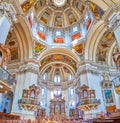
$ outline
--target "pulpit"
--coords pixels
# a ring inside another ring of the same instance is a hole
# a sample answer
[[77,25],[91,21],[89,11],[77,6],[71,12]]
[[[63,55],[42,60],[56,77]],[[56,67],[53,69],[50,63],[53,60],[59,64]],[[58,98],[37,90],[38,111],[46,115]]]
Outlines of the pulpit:
[[58,95],[55,95],[54,93],[54,99],[51,99],[50,102],[50,115],[52,116],[56,115],[60,115],[65,116],[65,101],[62,97],[62,94]]

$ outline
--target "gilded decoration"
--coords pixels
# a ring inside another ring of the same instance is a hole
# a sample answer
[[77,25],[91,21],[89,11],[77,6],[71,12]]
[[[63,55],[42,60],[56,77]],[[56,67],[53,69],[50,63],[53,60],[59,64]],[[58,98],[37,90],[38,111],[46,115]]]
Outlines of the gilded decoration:
[[78,109],[85,111],[90,111],[97,108],[100,103],[100,102],[101,101],[96,99],[95,90],[91,89],[88,89],[90,88],[86,85],[83,85],[83,86],[77,89],[77,91],[79,91],[78,95],[79,93],[80,95],[80,102],[78,104]]
[[41,65],[42,67],[49,63],[54,62],[64,62],[68,64],[74,68],[75,70],[76,68],[76,63],[73,59],[68,56],[59,54],[54,54],[56,55],[51,55],[45,58],[41,61]]
[[6,67],[7,64],[10,58],[10,50],[9,46],[4,45],[0,45],[0,65],[4,67]]
[[[33,7],[35,11],[34,12],[34,16],[35,16],[37,21],[50,27],[51,27],[51,22],[55,27],[59,27],[59,28],[67,25],[68,26],[73,24],[79,20],[82,20],[88,12],[88,6],[91,10],[91,11],[96,19],[100,19],[104,13],[104,12],[100,7],[93,3],[89,1],[84,3],[83,1],[77,0],[74,1],[70,0],[59,0],[59,2],[55,2],[58,0],[44,0],[46,1],[38,0],[39,1],[33,0],[26,0],[25,2],[21,4],[21,9],[22,7],[23,11],[25,14],[29,12],[29,10]],[[87,25],[91,25],[90,24],[90,19],[87,23]],[[77,12],[78,15],[76,15],[76,10]],[[47,7],[46,8],[46,9],[43,8]],[[49,24],[48,22],[49,20]],[[90,26],[86,26],[88,27]]]
[[95,4],[91,2],[88,3],[90,8],[93,13],[93,14],[96,19],[100,19],[101,17],[104,13],[104,12],[100,7]]
[[11,61],[16,60],[20,59],[19,58],[19,49],[17,40],[16,36],[14,32],[9,32],[6,39],[6,45],[11,48],[9,48],[10,50],[10,59]]
[[18,104],[20,109],[26,109],[24,110],[34,111],[40,108],[40,102],[37,101],[38,97],[39,92],[40,94],[40,89],[36,86],[34,84],[31,86],[29,86],[29,89],[23,89],[22,97],[23,98],[18,100]]
[[108,32],[104,34],[101,40],[98,45],[97,51],[96,58],[97,61],[102,63],[106,63],[107,58],[106,60],[107,54],[107,53],[112,45],[114,41],[114,36],[112,32]]
[[80,44],[75,46],[74,45],[72,49],[78,53],[79,55],[83,55],[84,51],[84,43]]
[[39,54],[45,47],[45,46],[37,42],[35,42],[34,45],[34,50],[36,54]]
[[25,2],[21,4],[21,7],[24,13],[27,14],[29,10],[33,4],[35,0],[26,0]]
[[52,11],[49,9],[47,10],[46,10],[40,18],[40,21],[44,23],[44,24],[48,24],[49,19]]

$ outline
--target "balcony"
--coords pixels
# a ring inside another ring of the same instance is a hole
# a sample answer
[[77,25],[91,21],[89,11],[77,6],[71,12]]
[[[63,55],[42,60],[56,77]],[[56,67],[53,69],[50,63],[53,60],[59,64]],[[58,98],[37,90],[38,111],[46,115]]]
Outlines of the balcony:
[[6,70],[2,67],[0,67],[0,93],[4,93],[5,91],[9,91],[12,87],[13,83],[15,80],[13,76]]

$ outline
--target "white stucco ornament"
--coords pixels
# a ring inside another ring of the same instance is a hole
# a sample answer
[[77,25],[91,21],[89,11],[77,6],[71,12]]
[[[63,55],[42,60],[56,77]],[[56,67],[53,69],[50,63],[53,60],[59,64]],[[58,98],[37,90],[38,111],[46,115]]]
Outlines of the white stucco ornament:
[[59,7],[63,6],[64,4],[65,6],[66,0],[53,0],[54,4],[55,5]]

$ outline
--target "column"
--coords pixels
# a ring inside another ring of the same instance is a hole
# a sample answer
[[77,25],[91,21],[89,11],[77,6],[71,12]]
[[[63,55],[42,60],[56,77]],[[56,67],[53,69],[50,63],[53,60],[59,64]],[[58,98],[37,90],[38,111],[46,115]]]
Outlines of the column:
[[23,119],[24,116],[24,119],[35,119],[35,112],[33,111],[23,110],[25,109],[20,110],[18,104],[18,100],[22,98],[22,95],[23,89],[29,89],[29,86],[32,86],[34,83],[36,87],[38,84],[38,79],[39,69],[39,65],[36,63],[29,62],[29,63],[22,65],[20,67],[17,74],[16,78],[17,80],[15,92],[14,94],[16,95],[14,95],[13,104],[14,104],[12,108],[12,113],[15,114],[13,113],[21,115],[22,119]]

